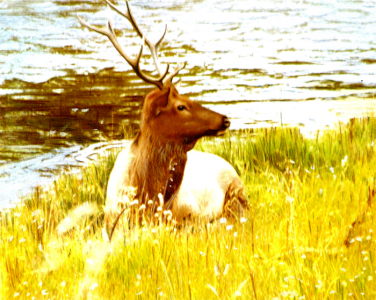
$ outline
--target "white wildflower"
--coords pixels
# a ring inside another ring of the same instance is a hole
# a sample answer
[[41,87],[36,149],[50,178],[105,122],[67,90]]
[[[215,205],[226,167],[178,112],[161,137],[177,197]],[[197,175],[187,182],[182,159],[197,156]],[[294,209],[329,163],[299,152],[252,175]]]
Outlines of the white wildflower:
[[66,282],[64,281],[62,281],[61,286],[64,288],[66,286]]
[[133,201],[128,205],[133,206],[134,205],[138,205],[138,200],[137,199]]
[[292,197],[287,196],[286,199],[287,202],[292,203],[294,202],[294,198]]
[[166,210],[162,213],[165,215],[172,216],[172,214],[171,210]]
[[94,290],[97,286],[98,288],[98,284],[97,283],[93,283],[89,289],[92,290]]
[[348,158],[347,154],[344,158],[345,159],[342,159],[341,163],[342,161],[342,165],[344,168],[346,164],[348,159]]
[[227,219],[223,217],[224,218],[220,218],[219,221],[222,225],[223,224],[227,222]]
[[329,170],[330,170],[333,175],[334,173],[334,167],[330,167]]
[[248,220],[247,219],[243,217],[240,219],[240,223],[244,223]]
[[39,215],[40,214],[40,210],[39,209],[35,210],[33,213],[32,211],[32,216],[34,217]]
[[232,230],[233,226],[234,225],[227,225],[226,228],[226,230]]
[[281,296],[284,297],[286,297],[290,295],[290,292],[286,291],[282,291],[284,292],[281,292]]
[[42,295],[46,295],[49,294],[49,292],[48,294],[46,289],[45,289],[41,291]]

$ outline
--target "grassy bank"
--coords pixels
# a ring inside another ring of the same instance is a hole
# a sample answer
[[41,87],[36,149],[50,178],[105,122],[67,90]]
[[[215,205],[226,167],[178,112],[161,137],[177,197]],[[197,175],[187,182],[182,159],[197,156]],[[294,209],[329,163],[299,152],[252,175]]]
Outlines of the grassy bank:
[[[112,243],[106,242],[102,230],[103,224],[100,215],[104,203],[106,183],[115,158],[115,152],[101,159],[101,163],[90,165],[77,175],[64,175],[49,188],[37,190],[22,206],[1,213],[0,244],[0,294],[3,299],[101,299],[329,299],[376,299],[375,229],[376,125],[376,117],[352,121],[335,132],[325,132],[311,140],[303,138],[297,129],[282,128],[237,132],[220,140],[206,139],[197,144],[197,149],[215,153],[225,158],[233,164],[244,180],[252,209],[242,223],[217,222],[208,226],[187,227],[177,230],[170,224],[127,231],[124,226],[120,226]],[[72,208],[87,201],[98,205],[97,218],[87,219],[65,236],[58,236],[56,227]]]

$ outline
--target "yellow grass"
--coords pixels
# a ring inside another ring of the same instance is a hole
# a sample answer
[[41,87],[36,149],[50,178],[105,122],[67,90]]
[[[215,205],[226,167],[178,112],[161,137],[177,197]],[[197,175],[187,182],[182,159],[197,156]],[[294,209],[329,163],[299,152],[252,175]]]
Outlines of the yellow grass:
[[[126,299],[376,299],[375,229],[376,118],[366,118],[353,121],[339,130],[320,134],[313,140],[303,138],[297,129],[283,128],[238,132],[227,135],[224,139],[205,139],[195,148],[220,154],[233,164],[244,180],[251,208],[246,218],[237,224],[227,220],[178,228],[170,224],[139,227],[129,230],[125,219],[119,224],[111,244],[107,239],[102,216],[107,180],[115,158],[115,152],[101,159],[100,163],[90,165],[79,175],[65,174],[50,187],[39,189],[17,208],[1,212],[0,231],[0,298],[6,299]],[[69,214],[71,209],[85,202],[94,212],[93,217],[80,217],[67,234],[59,236],[57,226]]]

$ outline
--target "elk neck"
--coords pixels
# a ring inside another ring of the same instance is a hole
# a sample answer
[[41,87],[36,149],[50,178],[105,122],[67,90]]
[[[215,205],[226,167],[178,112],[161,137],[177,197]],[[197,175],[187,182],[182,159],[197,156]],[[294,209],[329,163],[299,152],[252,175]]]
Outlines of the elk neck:
[[149,200],[158,201],[158,194],[161,193],[164,197],[165,204],[179,188],[182,180],[187,159],[187,153],[188,149],[187,145],[182,145],[175,142],[164,139],[157,135],[152,134],[147,130],[139,133],[133,143],[131,148],[134,158],[130,169],[132,186],[137,187],[137,193],[136,197],[144,204]]

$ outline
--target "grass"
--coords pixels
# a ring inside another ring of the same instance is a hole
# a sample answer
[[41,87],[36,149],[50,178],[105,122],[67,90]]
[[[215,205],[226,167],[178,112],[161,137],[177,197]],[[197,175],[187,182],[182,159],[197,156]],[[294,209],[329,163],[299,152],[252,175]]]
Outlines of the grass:
[[[352,120],[335,131],[323,131],[314,139],[304,139],[296,128],[282,128],[250,130],[228,134],[224,139],[204,139],[197,144],[197,149],[215,153],[229,160],[240,174],[245,184],[251,207],[247,218],[238,223],[222,220],[209,225],[189,226],[178,229],[169,224],[127,230],[127,225],[119,226],[112,242],[108,243],[102,231],[104,225],[100,214],[103,209],[106,185],[116,154],[112,152],[98,163],[87,166],[80,174],[64,174],[52,186],[39,189],[21,205],[11,210],[1,212],[0,231],[0,298],[6,299],[263,299],[376,299],[375,231],[376,227],[375,213],[376,141],[376,117]],[[85,202],[96,203],[98,207],[97,217],[85,219],[65,236],[58,236],[56,227],[72,208]]]

